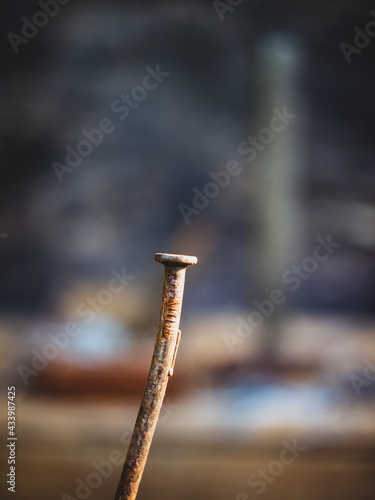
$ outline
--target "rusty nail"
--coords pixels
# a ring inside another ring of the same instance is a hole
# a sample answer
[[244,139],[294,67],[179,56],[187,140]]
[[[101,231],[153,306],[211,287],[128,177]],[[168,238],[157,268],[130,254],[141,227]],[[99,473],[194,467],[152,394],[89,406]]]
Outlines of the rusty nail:
[[197,258],[192,256],[157,253],[154,259],[164,265],[164,279],[160,317],[154,351],[145,390],[135,425],[115,497],[115,500],[135,500],[149,451],[164,397],[169,377],[172,374],[180,335],[179,327],[186,271],[186,267],[197,263]]

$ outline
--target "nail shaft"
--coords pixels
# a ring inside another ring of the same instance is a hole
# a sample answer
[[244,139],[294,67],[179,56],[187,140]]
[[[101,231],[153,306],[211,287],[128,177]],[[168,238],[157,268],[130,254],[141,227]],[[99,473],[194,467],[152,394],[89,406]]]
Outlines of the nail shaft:
[[174,363],[179,340],[179,327],[186,271],[186,267],[197,262],[196,257],[170,254],[156,254],[154,259],[164,265],[164,280],[161,309],[158,329],[154,351],[146,386],[120,479],[114,500],[135,500],[149,451],[164,397],[169,377],[173,372]]

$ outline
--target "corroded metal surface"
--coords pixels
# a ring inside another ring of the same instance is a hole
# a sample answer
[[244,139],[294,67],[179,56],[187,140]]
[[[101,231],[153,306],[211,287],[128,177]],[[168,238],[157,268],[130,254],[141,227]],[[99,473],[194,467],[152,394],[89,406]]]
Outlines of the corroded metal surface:
[[154,258],[165,266],[162,300],[158,331],[151,365],[142,402],[139,411],[115,497],[115,500],[135,500],[156,425],[164,397],[169,377],[172,373],[179,340],[179,326],[185,280],[186,266],[197,263],[197,258],[190,256],[157,253]]

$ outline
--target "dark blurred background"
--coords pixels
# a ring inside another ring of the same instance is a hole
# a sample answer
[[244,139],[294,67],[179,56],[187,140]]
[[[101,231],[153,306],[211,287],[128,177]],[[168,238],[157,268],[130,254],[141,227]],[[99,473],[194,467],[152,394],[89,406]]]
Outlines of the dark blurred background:
[[[199,264],[188,269],[182,319],[182,340],[176,365],[139,494],[140,500],[149,498],[250,500],[255,498],[313,500],[374,498],[375,299],[375,172],[374,168],[375,4],[367,1],[295,2],[226,1],[138,2],[65,2],[42,0],[7,3],[1,16],[2,44],[0,171],[0,323],[2,374],[2,407],[6,409],[6,386],[17,386],[17,499],[112,498],[122,468],[108,457],[117,449],[123,457],[141,398],[155,339],[162,284],[162,267],[154,261],[155,251],[197,255]],[[280,454],[296,439],[301,449],[290,463],[280,462]],[[6,414],[1,420],[1,432],[6,442]],[[111,462],[107,469],[95,465]]]

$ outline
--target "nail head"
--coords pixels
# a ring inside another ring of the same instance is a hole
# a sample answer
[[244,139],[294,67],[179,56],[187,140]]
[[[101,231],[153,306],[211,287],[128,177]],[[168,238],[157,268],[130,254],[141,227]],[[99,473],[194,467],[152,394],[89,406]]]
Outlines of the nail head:
[[159,253],[155,253],[155,260],[165,265],[174,266],[180,266],[180,267],[197,264],[198,260],[197,257],[193,256],[181,255],[175,254]]

